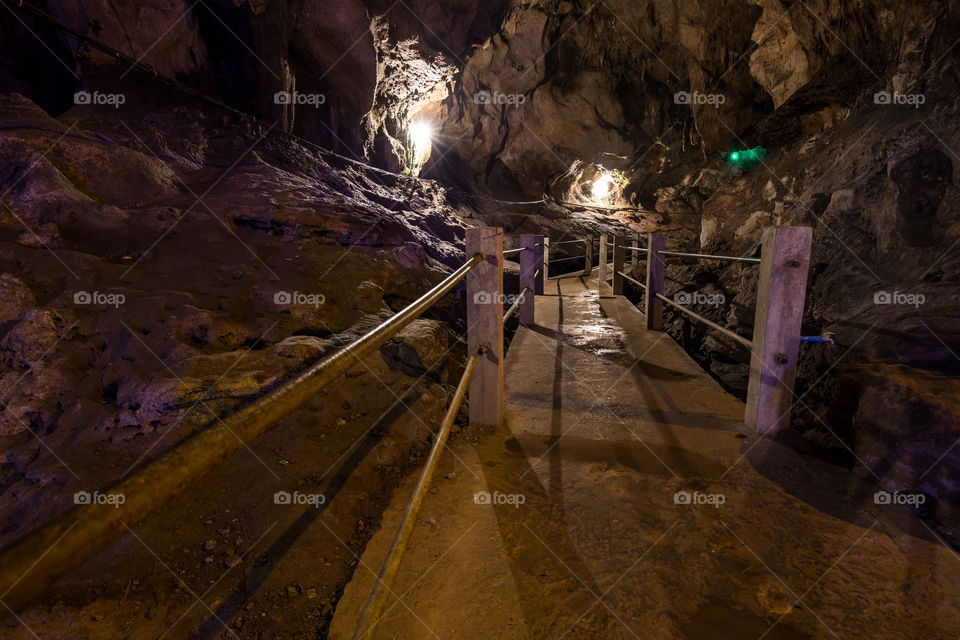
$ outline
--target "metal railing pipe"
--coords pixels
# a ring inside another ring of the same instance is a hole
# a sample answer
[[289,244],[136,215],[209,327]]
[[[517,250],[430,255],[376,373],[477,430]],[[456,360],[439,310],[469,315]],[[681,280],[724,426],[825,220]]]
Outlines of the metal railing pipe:
[[749,349],[752,349],[752,341],[686,308],[676,303],[665,296],[659,293],[655,296],[666,304],[725,335],[737,341]]
[[354,634],[353,640],[369,640],[375,632],[405,550],[411,537],[416,519],[445,445],[477,362],[479,354],[474,354],[469,359],[450,406],[443,420],[426,463],[422,471],[386,557],[382,565],[373,590],[367,600]]
[[576,256],[560,258],[555,258],[550,261],[553,263],[577,259],[578,260],[584,260],[586,256],[581,254],[580,256]]
[[646,285],[622,272],[616,272],[626,280],[640,287],[645,290],[646,289]]
[[551,246],[556,246],[564,244],[578,243],[587,241],[585,240],[587,239],[574,239],[576,240],[571,240],[555,242],[550,242]]
[[525,250],[526,249],[522,247],[517,249],[507,250],[502,252],[504,256],[519,253]]
[[503,322],[505,322],[515,313],[518,308],[520,303],[523,299],[524,295],[528,292],[528,288],[524,288],[508,310],[503,316]]
[[754,257],[724,256],[718,255],[665,251],[659,251],[661,255],[680,257],[700,258],[704,259],[721,260],[737,261],[755,263],[759,263],[762,259]]
[[357,362],[383,344],[453,289],[485,256],[479,252],[424,295],[356,341],[337,350],[302,372],[226,418],[219,419],[203,430],[187,439],[133,475],[106,490],[111,494],[125,496],[121,504],[85,504],[76,507],[47,525],[27,534],[0,551],[0,592],[8,609],[17,611],[44,592],[54,581],[76,567],[237,450],[264,432],[280,418],[300,407]]
[[628,247],[623,247],[627,250],[632,250],[640,252],[649,252],[648,248],[637,247],[631,246],[626,246]]

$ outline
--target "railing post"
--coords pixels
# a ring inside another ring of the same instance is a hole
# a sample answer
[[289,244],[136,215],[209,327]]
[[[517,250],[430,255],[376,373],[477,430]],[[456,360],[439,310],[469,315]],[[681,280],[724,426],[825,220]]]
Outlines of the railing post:
[[598,265],[598,288],[606,283],[607,261],[607,234],[601,234],[600,236]]
[[537,273],[542,267],[542,247],[535,246],[542,241],[543,236],[531,234],[521,234],[521,246],[525,249],[520,254],[520,269],[519,288],[521,292],[526,288],[527,290],[519,306],[519,320],[522,325],[529,326],[534,325],[534,317],[535,297],[538,293],[538,289],[542,293],[542,280],[538,283],[542,273]]
[[542,276],[544,284],[549,278],[550,247],[550,241],[549,237],[544,236],[542,241],[543,245],[543,261]]
[[655,295],[664,293],[664,284],[665,262],[664,256],[658,252],[665,250],[665,234],[651,233],[648,236],[648,248],[646,276],[645,312],[646,320],[646,329],[651,330],[661,331],[663,327],[663,304]]
[[[635,250],[632,253],[631,261],[632,269],[631,271],[633,276],[635,279],[638,275],[639,258],[640,252]],[[634,241],[634,246],[640,247],[641,241],[641,235],[639,232],[635,234]]]
[[799,343],[812,241],[812,227],[769,227],[763,232],[761,257],[745,419],[746,424],[761,434],[775,434],[789,425],[799,350]]
[[497,227],[479,227],[466,230],[466,256],[482,253],[487,257],[467,275],[467,315],[468,353],[476,353],[482,346],[485,350],[478,363],[469,387],[469,411],[471,424],[495,426],[501,425],[504,407],[503,347],[503,258],[502,254],[503,238],[502,228]]
[[587,235],[585,242],[585,275],[589,275],[592,271],[593,265],[593,235]]
[[624,280],[621,274],[624,270],[625,254],[626,236],[618,234],[614,236],[613,276],[613,283],[612,287],[614,295],[623,295]]
[[544,290],[545,282],[547,278],[546,261],[548,259],[549,245],[549,238],[545,236],[537,236],[537,243],[535,243],[540,245],[535,247],[533,253],[536,260],[536,271],[539,271],[535,279],[535,295],[544,295]]

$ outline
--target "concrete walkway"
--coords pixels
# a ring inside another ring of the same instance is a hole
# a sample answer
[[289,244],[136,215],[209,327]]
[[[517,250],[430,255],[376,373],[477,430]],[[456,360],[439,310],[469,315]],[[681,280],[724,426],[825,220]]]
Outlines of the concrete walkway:
[[[376,638],[661,638],[665,639],[956,638],[960,622],[960,558],[906,508],[873,504],[873,487],[854,473],[801,457],[772,439],[752,436],[742,424],[743,404],[723,391],[666,334],[644,331],[640,313],[623,298],[597,294],[597,280],[572,277],[548,281],[546,295],[536,298],[536,326],[518,330],[506,356],[506,424],[498,431],[457,438],[444,455],[400,571]],[[378,533],[369,544],[337,608],[329,637],[349,639],[415,482],[413,477],[398,491]]]

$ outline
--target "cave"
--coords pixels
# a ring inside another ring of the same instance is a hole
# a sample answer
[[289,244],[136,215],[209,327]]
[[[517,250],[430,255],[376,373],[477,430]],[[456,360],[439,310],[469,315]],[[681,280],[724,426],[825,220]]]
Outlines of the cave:
[[880,0],[322,0],[5,0],[0,3],[0,606],[0,639],[99,639],[652,638],[677,639],[956,638],[960,622],[960,162],[960,3]]

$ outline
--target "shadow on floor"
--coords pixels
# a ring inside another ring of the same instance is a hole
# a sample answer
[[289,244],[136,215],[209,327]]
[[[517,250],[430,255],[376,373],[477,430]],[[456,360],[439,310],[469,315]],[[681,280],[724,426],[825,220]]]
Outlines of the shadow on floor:
[[267,550],[261,553],[249,564],[250,568],[240,580],[228,598],[200,626],[199,630],[191,636],[191,640],[213,640],[222,637],[223,625],[221,621],[229,623],[244,610],[244,606],[265,582],[282,557],[287,554],[301,536],[326,510],[364,459],[389,432],[392,425],[409,411],[408,407],[412,406],[423,394],[413,386],[399,401],[370,428],[365,438],[358,441],[344,455],[349,454],[335,471],[322,492],[327,500],[318,507],[305,506],[302,514],[279,536]]

